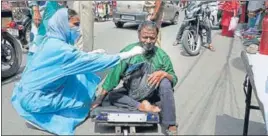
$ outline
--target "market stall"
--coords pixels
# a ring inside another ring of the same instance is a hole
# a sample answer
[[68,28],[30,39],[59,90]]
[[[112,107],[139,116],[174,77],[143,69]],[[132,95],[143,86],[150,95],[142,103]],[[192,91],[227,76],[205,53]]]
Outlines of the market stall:
[[[250,112],[251,109],[260,110],[262,113],[266,126],[267,133],[268,131],[268,90],[267,86],[268,82],[268,55],[254,54],[250,54],[245,51],[242,51],[241,56],[241,58],[243,62],[246,69],[247,73],[244,84],[244,90],[246,97],[246,104],[245,113],[244,126],[243,135],[247,135],[248,131],[249,120]],[[252,91],[253,91],[257,99],[258,103],[259,106],[255,106],[251,105]]]
[[[245,48],[246,50],[241,52],[241,58],[243,62],[247,72],[246,77],[244,83],[244,90],[246,97],[246,106],[245,111],[244,126],[243,135],[247,135],[248,131],[250,112],[251,109],[260,110],[263,116],[264,121],[266,125],[266,132],[268,136],[268,13],[266,13],[268,12],[264,13],[264,17],[262,19],[262,26],[261,35],[258,39],[258,43],[252,43],[252,45],[254,44],[255,49],[250,47],[250,46]],[[258,102],[258,106],[255,106],[251,105],[252,91],[255,95]]]

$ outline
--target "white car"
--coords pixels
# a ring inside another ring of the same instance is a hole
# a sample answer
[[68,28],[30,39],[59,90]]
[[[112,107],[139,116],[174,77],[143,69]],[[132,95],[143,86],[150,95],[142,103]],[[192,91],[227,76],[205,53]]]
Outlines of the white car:
[[[138,24],[148,19],[148,16],[152,13],[154,5],[154,1],[117,1],[117,5],[115,10],[114,11],[113,16],[113,20],[117,28],[122,28],[124,24],[129,22],[132,23],[138,23]],[[173,1],[165,1],[164,14],[163,18],[163,22],[169,22],[173,24],[177,24],[178,19],[179,15],[179,10],[180,10],[177,4]]]

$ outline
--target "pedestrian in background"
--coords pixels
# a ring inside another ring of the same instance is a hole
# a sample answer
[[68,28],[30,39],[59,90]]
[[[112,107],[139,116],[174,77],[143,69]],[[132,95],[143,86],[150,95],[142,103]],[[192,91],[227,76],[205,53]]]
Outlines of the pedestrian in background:
[[[211,28],[206,22],[202,21],[200,21],[200,26],[201,28],[206,30],[206,35],[207,39],[208,49],[214,52],[215,51],[216,51],[213,45],[212,44],[211,29]],[[182,43],[182,36],[184,31],[187,26],[189,26],[189,22],[183,22],[181,25],[176,37],[176,41],[173,44],[173,46],[177,46],[177,45]],[[202,6],[200,5],[207,3],[204,1],[192,1],[194,2],[190,2],[190,6],[192,7],[196,7],[194,8],[192,10],[195,11],[197,10],[195,8],[198,8],[200,7],[198,6]],[[194,6],[191,6],[192,5]]]
[[[77,12],[80,17],[81,27],[81,35],[76,44],[74,45],[76,46],[81,50],[88,52],[93,50],[93,44],[94,44],[93,40],[94,28],[92,24],[93,22],[94,24],[94,14],[92,8],[92,1],[74,1],[73,4],[73,9]],[[84,44],[86,43],[87,45]]]
[[264,1],[249,1],[247,9],[248,11],[248,18],[249,16],[248,25],[248,31],[247,29],[246,33],[257,33],[259,31],[258,28],[261,21],[261,16],[263,12],[264,6]]
[[161,0],[155,0],[155,4],[154,9],[152,14],[149,18],[149,20],[155,22],[157,25],[159,29],[158,40],[157,38],[157,43],[161,48],[161,27],[163,19],[164,14],[164,10],[165,2]]
[[36,52],[37,48],[38,48],[36,43],[41,42],[46,34],[47,24],[48,26],[48,21],[54,14],[57,10],[66,6],[66,2],[62,1],[28,1],[29,6],[32,10],[33,21],[32,23],[31,30],[30,43],[28,44],[29,48],[29,51],[27,60],[28,62],[26,63],[30,63],[31,60],[34,53]]
[[239,1],[237,0],[233,0],[229,1],[225,1],[220,8],[221,8],[223,12],[222,13],[222,23],[221,21],[222,29],[222,35],[224,36],[233,37],[234,35],[234,31],[232,30],[229,31],[229,27],[230,23],[232,17],[238,16],[238,11],[240,7]]

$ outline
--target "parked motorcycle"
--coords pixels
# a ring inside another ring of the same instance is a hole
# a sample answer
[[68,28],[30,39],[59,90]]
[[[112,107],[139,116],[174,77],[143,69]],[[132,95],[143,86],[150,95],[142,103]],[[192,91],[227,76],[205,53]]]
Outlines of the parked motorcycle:
[[28,9],[28,3],[25,1],[9,1],[9,2],[11,5],[11,7],[13,15],[13,19],[16,23],[17,26],[18,24],[19,32],[19,36],[16,37],[20,40],[20,41],[24,48],[28,49],[28,46],[27,46],[30,41],[31,26],[32,18],[31,12],[29,7]]
[[1,13],[2,17],[1,18],[2,23],[1,30],[1,69],[2,79],[4,79],[12,76],[16,74],[18,71],[21,65],[22,59],[22,47],[20,43],[13,35],[18,35],[18,29],[17,29],[12,17],[12,11],[8,10],[2,10]]
[[185,23],[186,21],[188,25],[189,24],[184,30],[182,37],[182,44],[185,50],[189,55],[194,56],[198,55],[200,53],[201,47],[203,43],[206,33],[200,26],[200,22],[202,21],[208,23],[209,23],[209,12],[207,6],[205,2],[200,3],[202,4],[192,3],[186,8],[186,15],[184,21]]

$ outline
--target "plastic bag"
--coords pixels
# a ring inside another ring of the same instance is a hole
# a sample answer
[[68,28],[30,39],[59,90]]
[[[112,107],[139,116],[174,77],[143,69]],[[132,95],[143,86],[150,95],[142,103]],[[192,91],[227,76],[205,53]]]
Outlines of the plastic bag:
[[229,29],[229,31],[234,30],[235,30],[238,24],[239,18],[237,17],[232,17],[230,23],[228,31]]

